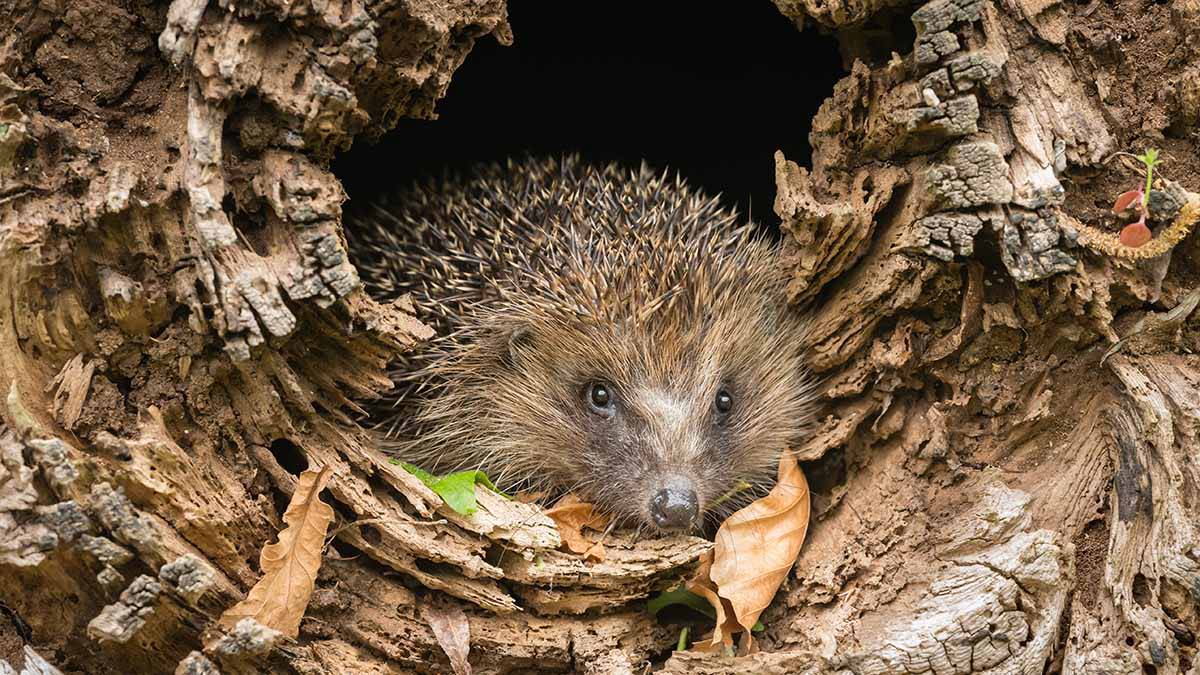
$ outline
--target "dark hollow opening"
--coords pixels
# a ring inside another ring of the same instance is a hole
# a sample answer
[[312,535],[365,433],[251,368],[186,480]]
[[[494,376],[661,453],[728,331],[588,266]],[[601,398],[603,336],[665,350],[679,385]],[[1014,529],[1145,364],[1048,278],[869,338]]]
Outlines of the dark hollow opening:
[[268,449],[282,468],[294,475],[299,475],[308,468],[308,461],[302,450],[296,444],[285,438],[273,440]]
[[636,168],[644,159],[652,168],[678,170],[689,182],[725,199],[765,226],[775,229],[773,153],[778,149],[802,165],[810,164],[808,137],[811,118],[843,72],[836,40],[813,29],[799,31],[766,0],[743,3],[681,3],[607,2],[585,13],[575,3],[510,2],[514,45],[505,48],[489,37],[480,40],[453,78],[446,96],[438,105],[439,120],[404,120],[379,143],[359,142],[333,165],[355,205],[423,177],[461,170],[473,164],[526,154],[553,155],[576,152],[592,162],[614,161]]

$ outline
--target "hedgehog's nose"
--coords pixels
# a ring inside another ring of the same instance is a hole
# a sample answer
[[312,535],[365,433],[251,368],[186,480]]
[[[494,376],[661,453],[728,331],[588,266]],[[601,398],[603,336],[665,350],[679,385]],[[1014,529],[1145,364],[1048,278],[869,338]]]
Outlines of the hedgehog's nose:
[[698,501],[696,493],[692,489],[668,488],[658,491],[651,500],[650,513],[655,525],[664,530],[678,530],[691,529],[698,513]]

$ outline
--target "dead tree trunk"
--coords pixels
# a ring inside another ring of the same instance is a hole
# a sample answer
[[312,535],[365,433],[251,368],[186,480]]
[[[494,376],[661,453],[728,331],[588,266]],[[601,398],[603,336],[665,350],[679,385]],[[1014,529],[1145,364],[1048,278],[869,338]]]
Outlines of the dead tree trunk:
[[[358,433],[354,401],[385,388],[384,363],[428,333],[400,304],[381,306],[362,294],[340,230],[342,189],[326,162],[359,134],[382,134],[401,116],[427,116],[477,38],[509,39],[502,0],[311,1],[9,2],[0,14],[9,30],[0,46],[0,376],[5,428],[0,435],[0,672],[60,668],[96,672],[445,672],[450,665],[422,616],[423,605],[453,601],[468,610],[475,670],[629,672],[667,653],[676,636],[645,613],[640,599],[684,575],[708,544],[696,539],[617,542],[599,564],[557,551],[558,534],[534,506],[490,499],[473,518],[459,517],[411,475],[390,464]],[[792,577],[764,617],[763,653],[735,659],[679,653],[666,662],[668,672],[1013,673],[1200,673],[1200,326],[1200,236],[1190,234],[1199,185],[1200,3],[935,0],[899,11],[893,4],[775,0],[785,15],[837,30],[852,68],[814,119],[812,168],[777,159],[778,200],[795,303],[815,307],[810,349],[828,409],[803,453],[818,491],[811,534]],[[297,642],[217,628],[213,619],[247,592],[302,464],[332,466],[338,540],[362,553],[346,560],[329,553]],[[1140,179],[1114,152],[1161,148],[1168,178],[1150,200],[1155,238],[1138,249],[1121,245],[1109,205]],[[915,45],[887,38],[911,14]]]

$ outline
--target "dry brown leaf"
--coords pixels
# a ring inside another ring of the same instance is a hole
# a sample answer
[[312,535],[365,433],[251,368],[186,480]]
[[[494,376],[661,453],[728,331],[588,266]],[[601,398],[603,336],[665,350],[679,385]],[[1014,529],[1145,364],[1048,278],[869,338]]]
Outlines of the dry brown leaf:
[[694,641],[692,650],[702,652],[710,652],[722,647],[732,648],[732,634],[739,629],[729,601],[719,597],[716,585],[712,582],[710,575],[713,559],[713,551],[709,550],[700,558],[700,564],[692,578],[685,585],[685,589],[705,598],[714,608],[716,615],[715,626],[712,634]]
[[331,476],[332,468],[327,466],[319,470],[309,469],[300,475],[283,520],[286,526],[279,534],[278,542],[264,546],[260,555],[260,565],[263,575],[243,601],[225,611],[220,618],[220,625],[231,628],[240,620],[247,617],[293,638],[297,637],[301,619],[314,589],[317,573],[320,566],[325,535],[334,515],[333,509],[318,498]]
[[466,614],[459,605],[448,603],[442,606],[436,606],[421,602],[420,611],[422,616],[431,629],[437,641],[449,659],[455,675],[471,675],[472,670],[468,660],[470,645],[470,627]]
[[521,491],[512,496],[512,501],[529,504],[537,503],[546,497],[547,493],[544,491],[535,491],[533,492]]
[[795,561],[805,538],[810,516],[810,495],[806,480],[793,453],[789,450],[781,456],[776,484],[769,494],[734,513],[721,525],[717,533],[710,576],[721,598],[728,601],[741,629],[749,632],[773,598]]
[[609,524],[612,518],[598,512],[593,504],[581,501],[575,494],[569,493],[560,499],[546,514],[555,521],[563,544],[570,551],[598,561],[604,559],[605,551],[602,542],[593,540],[582,533],[584,528],[602,532]]

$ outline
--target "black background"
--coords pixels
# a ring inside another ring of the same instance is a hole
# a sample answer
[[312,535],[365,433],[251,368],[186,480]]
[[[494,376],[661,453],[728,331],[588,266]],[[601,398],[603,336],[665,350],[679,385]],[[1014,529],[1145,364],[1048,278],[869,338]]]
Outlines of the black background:
[[377,144],[362,140],[333,163],[355,205],[417,178],[516,155],[578,152],[588,159],[637,166],[644,158],[653,168],[673,168],[710,193],[722,193],[729,202],[771,229],[775,226],[773,154],[777,148],[802,165],[809,163],[808,133],[812,116],[843,73],[835,40],[811,28],[800,31],[767,0],[739,0],[735,2],[620,2],[589,3],[513,0],[508,4],[515,44],[503,48],[491,36],[481,39],[454,76],[446,97],[438,104],[438,121],[404,120]]

